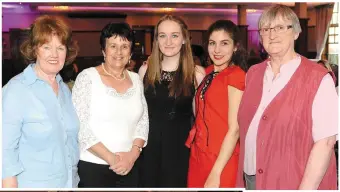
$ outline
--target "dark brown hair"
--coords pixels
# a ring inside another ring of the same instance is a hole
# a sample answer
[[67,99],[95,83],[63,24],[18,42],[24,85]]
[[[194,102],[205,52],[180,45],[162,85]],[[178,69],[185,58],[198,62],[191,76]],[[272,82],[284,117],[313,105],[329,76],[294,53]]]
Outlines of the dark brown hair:
[[234,52],[228,65],[229,66],[233,64],[240,67],[240,68],[246,72],[247,72],[248,68],[247,60],[248,56],[247,52],[243,47],[241,41],[241,34],[238,27],[232,21],[228,20],[219,20],[215,22],[208,28],[207,34],[207,38],[206,43],[208,45],[211,34],[216,31],[222,31],[226,32],[230,36],[233,41],[234,46],[238,49]]
[[67,56],[66,54],[65,64],[70,64],[76,58],[78,51],[78,46],[76,42],[72,40],[72,32],[69,26],[60,18],[55,16],[44,15],[37,18],[31,26],[30,28],[29,35],[28,39],[21,44],[20,48],[20,52],[29,63],[36,61],[37,57],[36,52],[37,48],[45,43],[49,42],[52,35],[56,35],[59,39],[62,44],[66,46],[67,50]]
[[181,96],[179,95],[187,96],[192,95],[192,85],[195,81],[195,65],[193,60],[191,47],[190,42],[190,37],[187,26],[182,19],[178,17],[170,15],[164,15],[159,21],[155,27],[152,53],[148,64],[148,68],[146,73],[145,84],[145,90],[150,86],[154,87],[156,81],[160,82],[161,70],[161,63],[163,59],[163,55],[159,48],[158,41],[158,28],[161,23],[168,20],[176,22],[180,26],[183,37],[183,39],[186,43],[182,45],[180,52],[179,66],[173,80],[169,85],[169,96]]

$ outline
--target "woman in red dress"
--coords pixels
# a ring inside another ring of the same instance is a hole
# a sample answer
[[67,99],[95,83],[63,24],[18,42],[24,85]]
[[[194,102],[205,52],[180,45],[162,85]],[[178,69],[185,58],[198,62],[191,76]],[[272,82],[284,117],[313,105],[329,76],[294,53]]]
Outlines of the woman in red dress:
[[216,187],[230,188],[235,187],[238,161],[239,145],[238,141],[239,137],[237,118],[238,109],[245,85],[245,73],[247,69],[246,58],[246,51],[241,47],[240,40],[239,31],[236,25],[232,22],[228,20],[218,20],[208,28],[208,52],[213,64],[206,69],[207,75],[198,88],[195,97],[195,111],[196,119],[187,141],[186,145],[191,148],[191,153],[189,162],[188,183],[188,187],[200,188],[205,187]]

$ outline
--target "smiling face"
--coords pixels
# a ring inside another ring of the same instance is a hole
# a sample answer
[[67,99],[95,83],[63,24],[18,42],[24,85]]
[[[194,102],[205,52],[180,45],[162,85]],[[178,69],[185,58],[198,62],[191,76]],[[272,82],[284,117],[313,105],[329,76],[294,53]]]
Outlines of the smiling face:
[[164,20],[158,27],[158,36],[157,36],[159,48],[162,53],[167,57],[172,57],[177,55],[180,54],[181,47],[184,42],[184,40],[181,28],[179,24],[174,21],[168,20]]
[[[299,34],[295,32],[292,28],[288,28],[286,32],[280,33],[276,32],[272,29],[268,35],[261,35],[262,42],[263,46],[267,52],[270,56],[282,56],[288,53],[289,52],[294,52],[294,41],[298,38]],[[291,21],[287,20],[284,20],[281,16],[277,16],[274,21],[271,21],[270,25],[268,24],[263,26],[262,28],[272,28],[276,26],[281,26],[286,28],[287,26],[292,25]]]
[[220,30],[212,32],[209,38],[208,51],[209,55],[215,66],[221,66],[219,67],[225,66],[223,65],[228,66],[229,63],[233,54],[233,52],[237,50],[234,44],[234,42],[231,38],[229,34],[223,30]]
[[113,36],[111,37],[106,39],[106,42],[105,51],[103,51],[103,54],[105,58],[105,64],[108,64],[109,66],[123,68],[127,65],[130,58],[131,52],[131,42],[118,36]]
[[58,36],[54,35],[52,35],[49,41],[39,46],[36,51],[37,59],[37,63],[42,71],[47,74],[50,75],[56,75],[63,67],[65,62],[67,51],[67,50],[66,46],[62,44]]

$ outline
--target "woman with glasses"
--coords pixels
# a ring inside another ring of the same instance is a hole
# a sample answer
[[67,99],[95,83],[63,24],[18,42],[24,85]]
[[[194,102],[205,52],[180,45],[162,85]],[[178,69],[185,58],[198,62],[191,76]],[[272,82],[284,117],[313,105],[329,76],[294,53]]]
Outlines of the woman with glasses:
[[244,187],[244,178],[247,189],[272,189],[337,189],[335,157],[333,147],[336,141],[338,122],[338,99],[333,80],[325,68],[296,53],[294,49],[294,44],[301,31],[299,20],[293,10],[283,5],[274,5],[263,11],[258,23],[260,37],[265,50],[269,54],[269,58],[261,63],[251,67],[247,73],[246,86],[239,109],[238,116],[240,131],[240,156],[237,180],[237,187]]
[[231,20],[219,20],[212,24],[208,30],[208,52],[213,64],[209,66],[206,70],[207,75],[198,88],[195,97],[195,110],[196,118],[188,139],[186,144],[191,150],[189,163],[188,182],[188,187],[200,188],[205,187],[219,188],[217,187],[230,188],[235,187],[239,153],[239,135],[237,119],[237,114],[239,105],[245,85],[245,73],[247,70],[247,54],[240,43],[241,38],[238,27]]

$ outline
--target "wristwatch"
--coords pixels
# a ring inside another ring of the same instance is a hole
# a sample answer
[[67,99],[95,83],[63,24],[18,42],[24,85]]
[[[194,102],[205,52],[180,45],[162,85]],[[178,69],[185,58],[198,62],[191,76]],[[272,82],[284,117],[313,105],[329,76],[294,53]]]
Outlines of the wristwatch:
[[142,147],[139,146],[135,144],[133,146],[137,147],[140,152],[142,152]]

